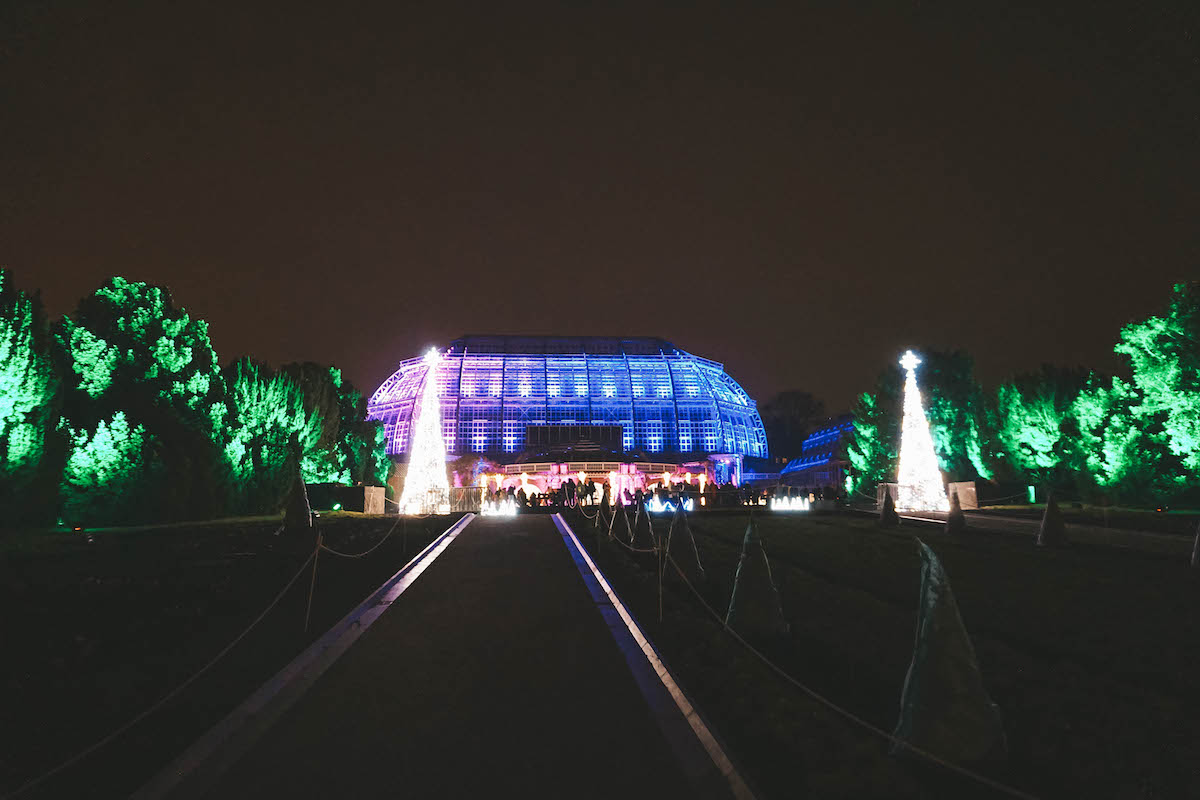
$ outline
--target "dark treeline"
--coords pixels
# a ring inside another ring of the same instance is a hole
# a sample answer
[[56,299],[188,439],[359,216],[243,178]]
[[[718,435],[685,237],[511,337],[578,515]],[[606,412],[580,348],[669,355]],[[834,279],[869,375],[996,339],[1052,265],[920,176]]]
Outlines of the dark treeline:
[[278,511],[298,470],[308,482],[378,485],[386,481],[388,466],[380,424],[365,419],[366,399],[333,368],[309,363],[287,365],[277,371],[245,357],[221,368],[209,338],[207,324],[174,305],[167,289],[114,277],[79,302],[75,312],[52,324],[46,317],[39,296],[14,289],[9,273],[0,270],[0,520],[5,524],[47,523],[59,517],[69,524],[120,524]]
[[[1031,484],[1056,489],[1061,495],[1093,502],[1137,505],[1200,504],[1200,283],[1178,284],[1163,314],[1125,325],[1114,350],[1129,358],[1129,379],[1102,375],[1087,369],[1045,365],[1002,383],[994,394],[985,393],[973,375],[973,360],[963,352],[922,351],[918,377],[940,465],[948,480],[983,480]],[[861,395],[855,410],[855,439],[849,450],[856,488],[874,497],[873,484],[895,479],[902,410],[903,372],[893,365],[880,374],[874,391]]]

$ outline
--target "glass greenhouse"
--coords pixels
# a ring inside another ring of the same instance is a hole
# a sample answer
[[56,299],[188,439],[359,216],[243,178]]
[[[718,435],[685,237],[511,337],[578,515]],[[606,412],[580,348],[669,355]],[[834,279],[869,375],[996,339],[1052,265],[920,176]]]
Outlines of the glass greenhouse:
[[[469,336],[454,340],[443,353],[436,376],[447,452],[454,455],[474,453],[502,456],[524,451],[528,426],[620,426],[623,450],[653,453],[704,454],[721,453],[760,457],[768,456],[766,435],[754,401],[719,363],[692,355],[659,338]],[[422,357],[402,361],[398,370],[369,398],[368,417],[384,422],[389,455],[406,454],[415,404],[430,370]]]

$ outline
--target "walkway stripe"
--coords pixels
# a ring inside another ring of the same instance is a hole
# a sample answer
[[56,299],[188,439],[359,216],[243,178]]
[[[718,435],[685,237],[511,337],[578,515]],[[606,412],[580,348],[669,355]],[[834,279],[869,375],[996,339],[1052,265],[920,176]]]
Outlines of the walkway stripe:
[[365,631],[436,560],[476,516],[469,512],[432,542],[346,616],[189,747],[186,751],[139,789],[132,797],[141,800],[166,797],[180,790],[179,797],[201,796],[206,789],[255,744],[277,719],[302,697],[304,693]]
[[[662,704],[641,678],[647,674],[646,666],[653,671],[715,766],[723,776],[734,796],[739,800],[754,800],[753,794],[734,766],[715,736],[683,692],[635,621],[561,515],[556,513],[553,518],[586,584],[605,617],[645,696],[661,725],[663,721]],[[663,731],[678,754],[681,750],[670,729],[664,727]],[[624,628],[614,625],[610,613],[604,613],[608,609],[615,610]],[[686,762],[683,767],[691,776],[695,773]]]

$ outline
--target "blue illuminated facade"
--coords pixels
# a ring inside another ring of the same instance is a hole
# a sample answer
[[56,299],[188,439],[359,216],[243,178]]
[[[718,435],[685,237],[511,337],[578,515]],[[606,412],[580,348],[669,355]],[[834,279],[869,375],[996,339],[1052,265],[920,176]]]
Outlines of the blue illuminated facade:
[[780,473],[781,480],[788,485],[819,487],[828,485],[841,486],[850,463],[845,452],[854,427],[851,415],[844,415],[830,420],[829,424],[817,430],[803,441],[801,456],[792,460]]
[[[719,453],[761,457],[769,455],[765,432],[755,403],[719,363],[698,357],[656,338],[469,336],[455,340],[444,352],[436,377],[442,412],[443,432],[450,455],[477,453],[494,456],[520,453],[525,447],[527,425],[620,425],[624,451],[705,455]],[[405,454],[416,400],[429,374],[422,357],[402,361],[397,371],[379,387],[368,403],[368,417],[383,421],[389,455]]]

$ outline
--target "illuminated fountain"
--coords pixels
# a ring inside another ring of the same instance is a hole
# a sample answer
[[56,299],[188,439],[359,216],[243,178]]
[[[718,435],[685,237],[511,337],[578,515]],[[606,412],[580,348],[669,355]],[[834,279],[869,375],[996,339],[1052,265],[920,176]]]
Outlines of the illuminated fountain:
[[899,363],[907,372],[904,394],[903,416],[897,485],[896,509],[900,511],[949,511],[949,505],[915,375],[915,369],[922,361],[910,350],[904,354]]
[[810,510],[810,503],[808,497],[797,497],[775,496],[770,499],[769,508],[773,511],[806,511]]
[[425,357],[427,372],[419,399],[411,446],[408,470],[399,506],[401,513],[410,515],[449,514],[449,484],[446,463],[446,447],[443,437],[440,404],[438,397],[437,374],[440,358],[437,350],[431,349]]
[[691,513],[694,509],[694,501],[690,498],[683,498],[677,501],[669,499],[665,501],[657,496],[651,496],[646,504],[647,509],[650,513],[659,514],[667,513],[672,515],[676,510],[676,502],[681,503],[684,511]]

